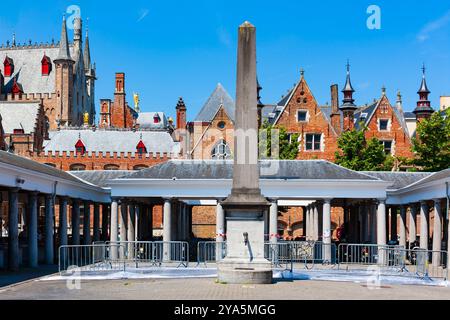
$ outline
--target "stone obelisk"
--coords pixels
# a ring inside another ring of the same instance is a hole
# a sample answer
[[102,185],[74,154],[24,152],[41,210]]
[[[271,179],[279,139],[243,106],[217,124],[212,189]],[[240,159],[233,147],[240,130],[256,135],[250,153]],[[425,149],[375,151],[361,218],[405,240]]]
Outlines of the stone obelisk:
[[244,22],[239,28],[238,36],[237,78],[235,120],[233,180],[231,194],[221,203],[225,213],[226,221],[227,253],[225,258],[218,263],[218,275],[219,281],[229,283],[272,283],[272,272],[270,262],[264,258],[264,215],[271,204],[262,196],[259,185],[258,144],[257,101],[256,56],[256,28],[248,22]]

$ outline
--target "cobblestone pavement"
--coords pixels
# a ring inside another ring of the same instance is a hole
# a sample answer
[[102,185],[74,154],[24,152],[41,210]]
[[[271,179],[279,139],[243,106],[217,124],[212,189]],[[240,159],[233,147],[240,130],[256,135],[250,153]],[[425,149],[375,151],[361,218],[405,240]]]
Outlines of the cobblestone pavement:
[[81,289],[68,289],[66,281],[31,281],[13,286],[0,289],[0,299],[135,299],[178,300],[182,299],[203,300],[220,299],[224,300],[235,299],[275,299],[293,299],[297,300],[314,299],[424,299],[450,299],[450,288],[440,287],[402,285],[394,285],[384,286],[379,289],[369,289],[362,283],[300,280],[294,281],[280,281],[271,285],[236,285],[215,283],[215,279],[197,278],[195,279],[147,279],[125,280],[101,280],[81,281]]

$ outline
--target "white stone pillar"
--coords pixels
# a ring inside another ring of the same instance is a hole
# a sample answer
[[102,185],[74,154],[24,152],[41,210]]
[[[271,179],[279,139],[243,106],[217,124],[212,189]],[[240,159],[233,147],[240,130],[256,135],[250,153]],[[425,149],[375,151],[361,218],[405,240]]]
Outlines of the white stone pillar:
[[434,199],[434,217],[433,240],[433,246],[432,263],[433,267],[439,267],[441,263],[441,254],[442,228],[442,216],[441,199]]
[[[386,245],[386,208],[385,199],[379,199],[378,201],[377,218],[377,243],[379,246],[382,245]],[[386,261],[386,251],[384,250],[380,250],[379,248],[378,253],[379,259],[378,263],[382,265],[384,265]]]
[[399,232],[400,230],[399,239],[399,244],[400,246],[404,246],[406,249],[406,206],[402,205],[401,207],[400,205],[400,219]]
[[417,205],[414,203],[410,205],[409,216],[409,244],[411,248],[411,244],[415,242],[417,239],[416,219],[417,215]]
[[28,211],[28,253],[29,267],[34,268],[38,267],[38,192],[29,192],[28,203],[29,206]]
[[[118,248],[113,244],[118,241],[118,210],[119,208],[118,203],[118,199],[116,198],[112,198],[111,207],[110,236],[110,242],[112,243],[111,252],[111,256],[112,260],[116,260],[118,257]],[[106,212],[102,212],[103,215]]]
[[98,203],[94,203],[94,210],[93,229],[93,241],[95,242],[100,241],[100,210],[99,205]]
[[269,212],[269,235],[270,243],[276,244],[278,241],[278,206],[277,201],[278,200],[274,199],[271,204]]
[[84,201],[84,208],[83,213],[84,211],[83,222],[83,241],[84,245],[89,245],[91,244],[90,225],[90,202],[88,201]]
[[[163,212],[163,240],[164,242],[168,242],[172,241],[172,206],[171,199],[164,199]],[[163,261],[167,261],[171,260],[170,247],[169,243],[164,243],[163,248]]]
[[420,248],[424,249],[428,249],[428,220],[429,210],[428,205],[425,201],[421,201],[420,206]]
[[134,254],[135,246],[133,243],[136,239],[135,238],[135,226],[136,228],[135,221],[136,217],[135,216],[135,204],[133,203],[129,203],[128,206],[128,226],[127,230],[128,248],[128,258],[130,259],[134,258]]
[[324,257],[323,257],[325,261],[331,262],[331,199],[324,199],[323,206],[323,225],[322,223],[323,228],[322,237],[324,246],[323,251]]
[[219,202],[219,199],[218,202],[216,206],[216,242],[222,242],[224,241],[225,225],[225,216],[224,211],[222,206]]
[[9,270],[13,271],[17,271],[19,269],[20,259],[19,255],[20,253],[19,247],[18,230],[18,194],[19,188],[11,188],[8,192],[8,205],[9,207],[8,212],[9,216],[8,231],[8,262]]
[[54,215],[53,196],[48,193],[45,197],[45,263],[49,265],[54,264]]
[[318,206],[316,202],[313,207],[313,231],[314,229],[313,239],[314,241],[318,241],[319,237],[319,217]]
[[72,245],[80,245],[80,213],[79,200],[77,199],[72,199],[72,221],[71,225],[72,233]]
[[305,211],[306,229],[306,240],[309,241],[310,239],[311,226],[310,219],[310,207],[309,205],[305,207]]

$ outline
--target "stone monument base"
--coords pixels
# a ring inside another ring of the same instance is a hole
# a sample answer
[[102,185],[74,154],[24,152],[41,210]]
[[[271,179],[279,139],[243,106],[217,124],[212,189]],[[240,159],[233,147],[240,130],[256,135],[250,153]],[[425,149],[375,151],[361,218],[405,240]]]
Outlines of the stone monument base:
[[227,258],[217,263],[218,271],[218,281],[223,283],[236,284],[272,284],[273,274],[271,267],[271,263],[265,259],[256,259],[251,262],[247,262],[240,259]]

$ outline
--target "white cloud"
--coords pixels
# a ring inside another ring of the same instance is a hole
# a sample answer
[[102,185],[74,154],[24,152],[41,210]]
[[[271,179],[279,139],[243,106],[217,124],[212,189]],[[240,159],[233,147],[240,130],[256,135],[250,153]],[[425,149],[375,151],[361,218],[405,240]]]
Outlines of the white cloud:
[[142,9],[139,13],[139,19],[138,17],[137,22],[140,22],[142,20],[148,15],[149,11],[148,9]]
[[430,37],[431,33],[432,33],[441,29],[447,25],[450,21],[450,11],[447,11],[444,15],[435,20],[430,22],[423,27],[420,31],[417,36],[417,41],[422,42],[426,41]]

